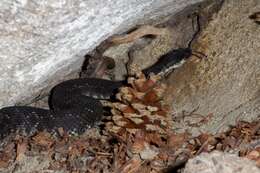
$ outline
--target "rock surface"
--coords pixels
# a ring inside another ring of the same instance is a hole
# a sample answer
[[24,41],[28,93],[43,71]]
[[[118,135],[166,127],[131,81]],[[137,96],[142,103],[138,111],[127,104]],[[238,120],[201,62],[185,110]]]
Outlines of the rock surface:
[[190,159],[185,167],[184,173],[192,173],[196,172],[205,173],[249,173],[247,172],[254,173],[259,173],[260,169],[256,166],[254,162],[249,160],[245,158],[241,158],[235,155],[224,153],[217,151],[215,151],[211,153],[203,153],[200,155],[192,159]]
[[50,0],[38,1],[34,0],[30,1],[24,0],[11,1],[7,0],[2,0],[0,3],[0,42],[1,40],[0,49],[0,107],[11,105],[24,101],[29,102],[32,98],[37,96],[42,89],[49,87],[55,84],[64,77],[79,70],[84,59],[83,55],[90,51],[102,41],[112,35],[126,30],[138,24],[147,22],[169,14],[175,13],[192,4],[202,1],[203,0],[167,0],[163,1],[149,0],[133,0],[129,1],[125,0],[114,0],[104,1],[98,0],[94,1],[90,0],[85,1],[83,0],[76,1],[70,0]]
[[[246,1],[242,0],[226,0],[219,9],[218,4],[212,3],[200,10],[200,19],[202,26],[202,31],[192,45],[192,49],[204,53],[208,58],[199,59],[193,56],[181,67],[176,70],[166,79],[169,87],[167,94],[174,110],[173,114],[176,121],[173,126],[176,130],[184,131],[187,130],[195,136],[203,132],[215,133],[226,130],[229,125],[234,125],[237,121],[242,120],[246,121],[259,120],[260,106],[260,39],[259,26],[249,18],[250,15],[260,10],[260,0],[250,0]],[[135,62],[144,68],[157,61],[158,57],[173,48],[185,47],[192,36],[194,32],[191,19],[186,16],[193,12],[190,9],[172,16],[163,22],[162,26],[167,27],[170,34],[159,36],[146,46],[133,52]],[[127,62],[127,50],[119,55],[120,51],[125,50],[126,45],[121,45],[114,49],[114,53],[107,54],[120,60],[118,62]],[[214,6],[218,8],[211,8]]]
[[[176,115],[189,114],[193,115],[197,120],[200,116],[208,118],[208,122],[200,124],[197,129],[191,128],[192,133],[200,134],[201,131],[215,133],[225,130],[227,125],[234,124],[240,120],[249,121],[256,120],[260,120],[260,56],[260,30],[258,25],[248,18],[250,15],[260,10],[260,0],[247,0],[249,1],[239,0],[235,1],[231,0],[226,0],[223,4],[221,10],[211,19],[213,19],[203,31],[199,37],[197,43],[193,45],[193,50],[202,52],[209,57],[201,60],[192,57],[181,69],[176,70],[169,79],[170,86],[169,93],[169,97],[173,98],[173,105]],[[183,128],[182,124],[176,124],[176,126]],[[194,124],[199,121],[195,120]]]

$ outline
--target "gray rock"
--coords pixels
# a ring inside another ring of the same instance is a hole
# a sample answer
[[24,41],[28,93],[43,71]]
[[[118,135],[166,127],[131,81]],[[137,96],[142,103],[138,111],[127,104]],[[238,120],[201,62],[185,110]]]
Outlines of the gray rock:
[[260,170],[253,161],[251,161],[245,158],[241,158],[235,155],[230,154],[217,151],[215,151],[211,153],[203,153],[200,155],[194,158],[189,160],[186,166],[185,165],[184,173],[193,173],[197,172],[202,173],[249,173],[247,172],[254,173],[259,173],[260,171]]
[[68,75],[79,70],[84,59],[83,55],[90,51],[102,41],[112,35],[126,30],[138,24],[147,22],[167,15],[176,13],[189,5],[202,1],[203,0],[166,0],[162,1],[152,0],[112,0],[108,1],[94,0],[80,0],[76,1],[72,0],[45,0],[41,1],[33,0],[29,1],[25,0],[0,0],[0,62],[0,107],[10,105],[30,99],[37,96],[42,89],[49,88]]

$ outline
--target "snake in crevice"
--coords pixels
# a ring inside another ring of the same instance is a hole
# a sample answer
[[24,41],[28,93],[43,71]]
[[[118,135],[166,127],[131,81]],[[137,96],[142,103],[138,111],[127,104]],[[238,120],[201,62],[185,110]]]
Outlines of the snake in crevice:
[[[49,100],[49,105],[50,109],[45,109],[28,106],[11,106],[0,109],[0,138],[3,138],[13,132],[20,131],[24,132],[27,134],[33,134],[39,131],[46,131],[51,132],[56,131],[60,128],[63,128],[67,132],[71,133],[82,134],[85,130],[90,128],[101,121],[103,113],[103,107],[99,99],[109,99],[115,94],[118,88],[124,85],[125,81],[114,81],[96,78],[80,78],[65,81],[52,88]],[[150,67],[141,71],[147,76],[151,73],[164,75],[166,72],[174,70],[193,54],[190,45],[186,48],[174,49],[160,57],[159,61]],[[193,38],[197,35],[197,31]]]

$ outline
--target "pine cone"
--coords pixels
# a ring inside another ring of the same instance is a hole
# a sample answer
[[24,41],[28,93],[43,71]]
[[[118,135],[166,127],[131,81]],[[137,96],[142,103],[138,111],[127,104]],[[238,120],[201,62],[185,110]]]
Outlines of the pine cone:
[[106,125],[107,130],[120,135],[125,132],[128,132],[132,134],[139,130],[142,130],[150,132],[154,131],[161,134],[166,134],[171,127],[172,123],[172,119],[169,113],[169,107],[164,103],[163,98],[166,87],[167,86],[159,82],[159,77],[155,75],[151,75],[148,80],[143,73],[139,73],[134,77],[129,77],[128,80],[129,86],[120,88],[119,92],[116,96],[118,102],[112,103],[111,106],[112,118],[112,122],[108,122]]

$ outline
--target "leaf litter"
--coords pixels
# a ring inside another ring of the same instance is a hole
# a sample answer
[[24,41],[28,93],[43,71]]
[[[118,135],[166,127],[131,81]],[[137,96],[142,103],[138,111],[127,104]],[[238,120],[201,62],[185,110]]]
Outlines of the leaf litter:
[[[28,172],[38,171],[42,172],[47,171],[59,171],[76,173],[87,172],[109,172],[134,173],[139,172],[144,173],[153,172],[151,173],[164,172],[181,169],[189,159],[203,152],[211,152],[215,150],[229,152],[237,153],[238,156],[247,158],[254,161],[259,168],[260,166],[260,122],[256,121],[250,123],[241,121],[227,131],[213,135],[214,134],[202,133],[194,138],[189,132],[179,133],[175,133],[172,126],[174,120],[172,117],[170,107],[164,100],[164,92],[167,86],[160,82],[160,78],[152,74],[148,79],[139,71],[135,76],[129,77],[128,81],[129,85],[121,88],[116,96],[116,101],[107,104],[111,109],[112,116],[104,118],[103,128],[93,128],[87,131],[83,135],[77,136],[72,136],[66,133],[63,129],[59,129],[58,135],[53,135],[47,132],[40,132],[31,137],[20,136],[16,133],[4,140],[0,154],[0,170],[5,171],[16,168],[23,165],[26,157],[31,157],[37,155],[48,161],[48,166],[39,170],[28,170]],[[200,123],[206,123],[206,121],[200,121]]]

